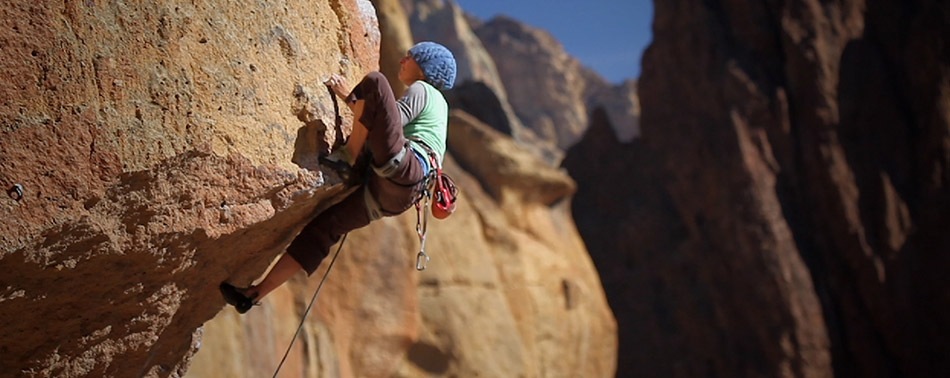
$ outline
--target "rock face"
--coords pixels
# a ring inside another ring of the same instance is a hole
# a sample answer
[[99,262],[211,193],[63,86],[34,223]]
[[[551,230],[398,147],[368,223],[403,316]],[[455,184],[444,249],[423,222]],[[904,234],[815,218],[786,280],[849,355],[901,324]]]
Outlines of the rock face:
[[579,183],[573,212],[600,272],[621,332],[617,376],[811,376],[946,376],[950,371],[943,344],[950,334],[950,301],[947,297],[950,239],[945,231],[950,223],[950,92],[947,3],[935,1],[904,3],[800,0],[781,4],[744,3],[718,7],[689,1],[656,2],[654,41],[644,58],[639,90],[642,106],[642,139],[624,144],[611,137],[605,114],[595,115],[591,132],[566,156],[565,165]]
[[583,94],[586,86],[579,70],[579,63],[565,52],[560,44],[548,33],[504,16],[499,16],[479,26],[475,31],[493,58],[506,89],[512,108],[525,125],[545,140],[554,142],[562,150],[576,142],[588,124],[587,113]]
[[600,109],[591,115],[592,124],[581,141],[566,153],[564,165],[577,183],[577,193],[572,204],[574,219],[600,275],[611,307],[617,317],[619,345],[617,377],[674,375],[673,368],[690,369],[689,362],[676,367],[672,361],[678,361],[682,354],[676,352],[673,345],[685,348],[692,345],[690,337],[706,329],[706,319],[696,319],[696,307],[715,308],[698,278],[705,268],[693,259],[703,255],[688,243],[686,230],[663,183],[669,173],[655,159],[656,154],[641,138],[622,144],[612,129],[604,110]]
[[0,329],[0,364],[6,374],[66,377],[89,376],[182,376],[200,343],[200,326],[216,314],[223,304],[216,285],[223,280],[247,281],[258,276],[315,208],[328,205],[342,188],[312,169],[317,154],[336,139],[329,96],[320,82],[331,72],[355,78],[376,67],[379,38],[373,7],[366,1],[257,3],[238,6],[199,2],[191,4],[72,2],[51,3],[14,1],[0,9],[0,45],[5,57],[0,64],[0,120],[0,183],[6,189],[19,184],[24,194],[0,200],[0,315],[5,320]]
[[[640,108],[639,97],[637,93],[637,83],[633,80],[627,80],[618,85],[608,85],[597,73],[589,72],[585,75],[588,83],[588,93],[585,97],[589,114],[601,108],[605,111],[609,124],[621,142],[628,142],[640,136]],[[590,126],[598,122],[590,118]]]
[[414,44],[410,27],[406,21],[407,16],[399,0],[373,0],[379,22],[381,34],[380,57],[380,70],[387,78],[397,96],[401,96],[406,87],[399,81],[398,74],[400,67],[400,60]]

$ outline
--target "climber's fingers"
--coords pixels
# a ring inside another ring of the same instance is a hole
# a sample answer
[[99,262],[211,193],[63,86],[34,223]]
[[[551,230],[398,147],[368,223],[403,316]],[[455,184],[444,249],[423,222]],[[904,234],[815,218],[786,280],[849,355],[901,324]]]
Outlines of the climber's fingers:
[[337,74],[333,74],[324,81],[324,84],[330,87],[339,97],[344,98],[347,96],[347,92],[345,79],[341,76]]

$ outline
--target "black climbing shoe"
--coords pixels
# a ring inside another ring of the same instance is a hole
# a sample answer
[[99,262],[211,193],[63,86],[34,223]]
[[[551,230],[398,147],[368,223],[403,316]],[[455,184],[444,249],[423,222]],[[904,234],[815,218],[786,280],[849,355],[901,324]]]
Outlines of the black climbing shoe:
[[329,167],[342,176],[349,173],[352,170],[352,166],[345,161],[341,160],[334,159],[332,155],[328,156],[320,156],[319,159],[320,164]]
[[319,161],[321,165],[331,168],[340,178],[344,183],[350,183],[353,179],[353,167],[344,161],[339,160],[335,160],[331,157],[325,156],[320,156]]
[[256,304],[254,300],[255,296],[250,298],[244,295],[235,287],[225,282],[221,282],[219,288],[226,302],[231,305],[241,314],[246,313],[250,308]]

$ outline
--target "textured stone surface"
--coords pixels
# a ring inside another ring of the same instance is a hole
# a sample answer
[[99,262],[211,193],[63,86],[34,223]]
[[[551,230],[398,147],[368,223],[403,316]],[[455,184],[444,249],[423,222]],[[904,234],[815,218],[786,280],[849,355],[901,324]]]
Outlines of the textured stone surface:
[[16,1],[0,9],[0,73],[5,79],[0,85],[0,182],[6,190],[19,182],[26,191],[21,201],[5,198],[0,203],[0,315],[5,321],[1,328],[0,365],[7,374],[41,376],[181,376],[200,343],[200,324],[213,317],[223,304],[216,285],[223,280],[248,280],[260,274],[314,209],[329,202],[341,188],[313,169],[316,155],[336,139],[329,98],[321,82],[331,72],[355,78],[376,67],[379,38],[373,8],[368,2],[199,2],[184,4],[73,2],[49,3]]
[[548,33],[504,16],[499,16],[480,25],[475,31],[489,53],[493,57],[512,107],[525,126],[535,132],[543,140],[551,141],[563,149],[575,143],[588,125],[588,115],[583,96],[586,85],[580,72],[578,61],[566,53],[561,45]]
[[[611,85],[607,83],[597,74],[588,70],[582,70],[585,74],[588,92],[585,96],[590,114],[598,108],[603,108],[606,113],[609,124],[621,142],[628,142],[640,136],[640,127],[639,123],[640,111],[639,97],[637,93],[637,84],[635,80],[627,80],[617,85]],[[596,120],[590,119],[590,125],[596,124]]]
[[578,226],[601,273],[620,331],[618,376],[696,377],[701,376],[851,377],[944,376],[950,372],[944,345],[950,333],[947,297],[950,239],[945,231],[950,223],[950,137],[948,29],[950,9],[944,1],[884,2],[802,0],[782,3],[730,2],[715,5],[688,1],[656,2],[653,43],[645,54],[640,86],[642,139],[624,144],[611,137],[605,113],[594,115],[591,133],[566,156],[565,165],[579,183],[574,205]]
[[[591,69],[585,67],[564,51],[563,46],[545,31],[500,15],[486,22],[479,22],[475,29],[484,47],[492,57],[497,67],[499,84],[495,85],[485,81],[491,88],[503,86],[509,95],[499,95],[505,106],[509,104],[517,116],[512,118],[524,123],[526,130],[523,137],[515,133],[519,140],[539,148],[548,143],[555,148],[546,148],[545,156],[558,156],[550,150],[560,153],[577,141],[589,125],[589,114],[599,107],[605,109],[618,136],[625,141],[639,136],[639,117],[640,109],[635,82],[631,80],[618,84],[609,83]],[[560,164],[561,156],[548,160],[554,164]]]
[[480,121],[505,134],[513,137],[522,148],[528,149],[552,166],[563,159],[563,151],[550,141],[541,140],[537,135],[522,126],[517,118],[504,109],[510,109],[508,102],[498,97],[492,89],[482,82],[467,82],[459,85],[446,93],[447,100],[451,108],[464,111]]
[[400,0],[374,0],[373,3],[376,8],[379,21],[381,34],[380,59],[380,70],[387,78],[397,96],[401,96],[406,87],[398,79],[398,74],[400,67],[400,59],[406,56],[407,52],[414,44],[413,38],[405,11],[402,6]]

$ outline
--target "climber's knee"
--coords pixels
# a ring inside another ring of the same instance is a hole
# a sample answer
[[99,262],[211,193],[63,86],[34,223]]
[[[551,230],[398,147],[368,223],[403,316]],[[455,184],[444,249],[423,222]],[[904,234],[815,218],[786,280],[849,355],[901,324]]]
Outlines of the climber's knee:
[[365,75],[365,79],[371,80],[373,82],[378,86],[379,84],[380,83],[384,81],[388,84],[388,79],[379,71],[373,71],[371,72],[370,72]]

